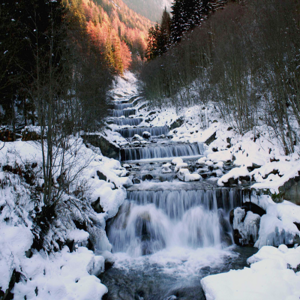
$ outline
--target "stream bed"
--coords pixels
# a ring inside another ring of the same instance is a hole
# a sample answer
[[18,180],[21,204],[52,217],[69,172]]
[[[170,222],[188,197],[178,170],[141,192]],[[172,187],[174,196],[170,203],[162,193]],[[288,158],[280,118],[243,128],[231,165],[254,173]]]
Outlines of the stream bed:
[[[198,159],[204,156],[207,146],[203,143],[169,142],[168,137],[169,128],[166,126],[154,127],[149,126],[138,113],[138,103],[143,97],[139,97],[132,103],[125,97],[121,104],[119,99],[114,101],[115,107],[112,111],[114,130],[122,135],[127,141],[120,151],[120,159],[134,183],[127,190],[127,198],[116,216],[107,222],[106,230],[109,240],[113,247],[114,261],[113,266],[100,275],[101,282],[108,287],[108,293],[102,298],[108,300],[190,300],[205,299],[199,280],[209,275],[227,272],[232,269],[241,269],[247,266],[247,258],[258,251],[254,248],[242,248],[234,245],[230,215],[234,209],[243,203],[244,191],[240,188],[218,188],[216,184],[217,177],[228,171],[232,166],[202,166]],[[180,170],[190,178],[199,178],[197,182],[179,177]],[[175,158],[182,160],[176,166],[170,163]]]
[[101,282],[107,286],[109,291],[102,299],[111,300],[172,300],[176,299],[185,300],[202,300],[206,299],[201,287],[200,280],[204,277],[210,275],[228,271],[231,269],[241,269],[247,265],[246,259],[258,251],[254,248],[242,248],[237,246],[233,246],[222,250],[214,248],[204,248],[195,250],[189,249],[180,249],[164,250],[155,254],[134,258],[122,253],[115,253],[116,262],[113,267],[108,270],[100,276]]

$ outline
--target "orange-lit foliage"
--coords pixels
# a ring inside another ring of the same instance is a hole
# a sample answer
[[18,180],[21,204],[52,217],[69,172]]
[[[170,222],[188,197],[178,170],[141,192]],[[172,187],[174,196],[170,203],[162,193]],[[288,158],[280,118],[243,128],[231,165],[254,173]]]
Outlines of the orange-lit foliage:
[[[147,36],[149,27],[152,25],[149,20],[137,14],[131,10],[120,0],[115,0],[113,5],[109,0],[82,0],[81,3],[83,13],[86,20],[86,25],[87,31],[93,43],[105,56],[108,64],[114,72],[121,74],[130,67],[133,57],[137,56],[143,59],[147,44]],[[97,2],[102,4],[100,6]]]

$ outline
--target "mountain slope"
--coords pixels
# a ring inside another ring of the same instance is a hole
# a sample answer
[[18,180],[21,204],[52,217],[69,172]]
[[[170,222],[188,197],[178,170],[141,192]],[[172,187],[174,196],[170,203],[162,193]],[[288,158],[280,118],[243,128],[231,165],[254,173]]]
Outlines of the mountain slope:
[[149,19],[154,22],[158,22],[160,21],[163,10],[166,7],[169,11],[173,0],[123,0],[127,5],[127,6],[133,10]]
[[[116,73],[121,74],[130,66],[132,61],[143,60],[147,42],[148,30],[152,24],[151,21],[128,8],[126,4],[124,4],[122,0],[116,0],[112,1],[108,0],[83,0],[77,3],[77,14],[80,14],[82,19],[83,19],[88,33],[96,47],[99,48],[106,58],[107,62]],[[68,6],[74,10],[74,2]]]

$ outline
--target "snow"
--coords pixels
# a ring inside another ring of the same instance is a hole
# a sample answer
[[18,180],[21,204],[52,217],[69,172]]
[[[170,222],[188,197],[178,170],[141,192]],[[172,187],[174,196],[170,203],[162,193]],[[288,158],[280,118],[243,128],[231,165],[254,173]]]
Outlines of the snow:
[[0,279],[0,287],[5,291],[8,287],[10,279],[14,269],[20,272],[21,268],[22,261],[25,257],[25,252],[30,248],[33,241],[32,235],[30,229],[22,226],[8,226],[2,223],[0,229],[0,243],[1,247],[0,258],[1,258],[0,263],[1,274]]
[[235,168],[231,170],[226,174],[221,177],[218,181],[218,185],[220,186],[224,186],[224,183],[227,183],[230,178],[238,179],[241,175],[242,176],[244,177],[249,175],[249,172],[247,168],[245,167],[238,167],[240,168]]
[[[0,267],[1,271],[0,286],[4,292],[7,288],[14,269],[22,274],[21,281],[14,286],[14,299],[44,299],[79,299],[100,299],[108,291],[96,276],[103,272],[105,259],[114,261],[115,257],[110,253],[111,247],[105,232],[106,220],[116,215],[126,196],[125,187],[131,186],[132,182],[126,171],[129,165],[121,165],[119,161],[105,157],[101,154],[101,150],[85,146],[81,138],[71,136],[68,142],[69,147],[65,155],[69,170],[67,175],[72,181],[69,188],[69,194],[64,194],[58,206],[58,218],[54,223],[46,238],[50,241],[74,241],[75,247],[73,253],[66,247],[50,254],[34,250],[32,257],[26,256],[33,242],[33,220],[44,204],[31,197],[32,189],[20,174],[28,166],[37,165],[34,169],[36,184],[42,187],[42,155],[39,141],[5,143],[0,152],[0,180],[2,187],[0,191]],[[287,157],[280,144],[275,138],[271,128],[265,125],[259,126],[243,135],[236,133],[223,122],[217,109],[213,103],[209,103],[205,109],[199,105],[178,109],[167,107],[154,110],[154,114],[150,116],[144,101],[135,100],[138,106],[141,117],[150,119],[149,123],[144,121],[138,126],[170,126],[176,119],[183,118],[183,125],[170,131],[169,137],[171,142],[204,142],[215,133],[217,138],[209,145],[204,156],[197,160],[197,164],[216,169],[218,186],[224,186],[230,178],[237,179],[248,176],[252,179],[251,188],[258,193],[251,197],[251,201],[266,210],[266,214],[261,217],[239,208],[235,210],[234,228],[239,230],[245,239],[249,240],[251,235],[256,242],[254,246],[260,249],[258,253],[250,258],[251,267],[222,274],[208,276],[201,281],[207,300],[262,299],[287,300],[300,299],[300,272],[295,272],[288,267],[295,268],[300,264],[300,247],[289,249],[281,243],[290,244],[300,233],[294,222],[300,223],[300,207],[290,202],[274,203],[269,195],[260,195],[261,190],[266,189],[275,194],[279,192],[279,187],[292,178],[299,175],[300,167],[299,151]],[[117,77],[109,94],[116,100],[128,100],[139,93],[136,76],[129,72],[125,72],[124,77]],[[203,251],[211,252],[211,249],[196,251],[193,255],[185,253],[185,249],[168,249],[150,257],[153,261],[162,264],[179,260],[183,262],[188,255],[194,256],[185,264],[181,264],[181,272],[193,267]],[[178,157],[161,167],[162,174],[172,172],[173,165],[179,179],[188,182],[198,181],[202,177],[196,173],[191,174],[182,158]],[[128,141],[118,133],[106,128],[101,134],[118,147],[128,145]],[[174,189],[190,183],[177,182],[171,183],[141,183],[138,188],[145,189],[157,187],[161,189]],[[98,213],[91,208],[91,204],[99,200],[104,212]],[[232,161],[233,169],[223,175],[223,167],[227,161]],[[87,230],[79,229],[75,227],[73,220],[87,224]],[[86,248],[88,239],[94,241],[95,253]],[[54,181],[61,173],[59,166],[54,171]],[[15,169],[14,173],[2,170],[6,165]],[[40,133],[39,127],[29,126],[28,130]],[[82,193],[85,203],[75,197],[78,192]],[[96,172],[102,173],[107,180],[100,180]],[[57,148],[58,163],[61,151]],[[137,136],[138,141],[145,142],[143,138]],[[275,245],[280,247],[276,248],[267,245]]]
[[70,253],[66,246],[61,252],[52,254],[48,256],[44,253],[36,253],[29,259],[25,259],[22,265],[22,270],[23,278],[20,282],[16,284],[13,290],[14,295],[14,299],[24,299],[24,295],[28,299],[41,299],[45,300],[49,299],[72,299],[76,300],[99,299],[107,292],[107,289],[95,275],[100,274],[104,269],[104,258],[95,256],[93,252],[83,247],[78,248],[76,252]]
[[193,181],[197,181],[201,179],[201,176],[198,174],[191,174],[188,169],[182,168],[180,168],[177,174],[177,177],[181,180],[187,182]]
[[258,238],[258,233],[260,221],[260,216],[257,214],[252,213],[254,212],[248,211],[247,214],[246,214],[244,209],[238,207],[234,210],[234,214],[233,229],[237,229],[239,232],[242,238],[240,242],[243,244],[248,245],[251,240],[255,242]]
[[300,295],[300,273],[288,268],[296,268],[300,263],[300,247],[289,249],[283,244],[278,248],[268,246],[264,246],[254,255],[248,259],[248,263],[252,263],[249,268],[246,267],[242,270],[230,270],[229,272],[205,277],[201,282],[207,300],[223,300],[227,299],[236,300],[288,300],[299,299]]
[[[2,187],[0,191],[0,203],[1,207],[0,222],[0,266],[1,270],[0,283],[1,290],[5,292],[7,289],[14,270],[22,274],[20,283],[15,284],[13,291],[15,299],[48,299],[100,299],[108,290],[97,277],[104,269],[104,257],[99,254],[106,250],[112,250],[105,232],[105,221],[116,214],[126,195],[123,185],[129,185],[131,181],[126,175],[126,170],[121,166],[119,161],[107,158],[86,147],[80,138],[71,137],[68,141],[69,147],[65,154],[66,165],[70,167],[65,175],[72,180],[69,189],[69,195],[63,195],[57,206],[58,219],[54,220],[45,239],[49,244],[58,247],[56,240],[74,242],[74,250],[71,254],[67,247],[49,255],[42,251],[33,250],[33,255],[30,259],[25,255],[31,247],[34,237],[33,219],[44,204],[39,200],[32,199],[32,188],[24,181],[23,174],[28,168],[33,170],[35,182],[39,185],[43,184],[41,167],[42,163],[41,147],[38,141],[23,142],[19,141],[4,144],[4,148],[0,151],[0,165],[6,169],[0,171],[0,179]],[[105,213],[97,213],[91,209],[90,203],[94,202],[99,196]],[[94,225],[87,225],[87,231],[75,227],[73,220],[90,223]],[[74,197],[77,191],[82,192],[89,203],[85,204]],[[89,238],[94,241],[95,253],[85,248]],[[97,171],[102,172],[107,177],[106,181],[98,179]],[[60,170],[58,166],[54,171],[55,182],[60,174]],[[61,150],[57,148],[58,158],[59,163]]]
[[163,164],[162,169],[162,173],[171,173],[172,172],[171,165],[170,163],[165,163],[167,164]]

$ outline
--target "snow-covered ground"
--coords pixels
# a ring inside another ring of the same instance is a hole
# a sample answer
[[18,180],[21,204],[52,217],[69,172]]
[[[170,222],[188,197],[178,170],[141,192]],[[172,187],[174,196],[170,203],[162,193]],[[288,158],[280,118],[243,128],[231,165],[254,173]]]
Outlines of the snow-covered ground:
[[[15,299],[75,299],[100,299],[108,291],[96,276],[103,272],[105,260],[111,250],[111,246],[106,236],[105,229],[105,221],[116,214],[126,195],[123,184],[128,183],[128,177],[123,177],[127,171],[120,166],[119,161],[107,158],[87,148],[83,143],[81,138],[72,137],[69,141],[70,147],[65,156],[65,160],[71,168],[68,175],[72,179],[68,193],[63,194],[57,206],[56,211],[57,216],[44,239],[49,251],[30,250],[37,233],[34,224],[34,220],[43,206],[42,200],[37,190],[38,186],[42,187],[42,159],[40,143],[31,141],[26,142],[18,141],[4,144],[0,152],[0,162],[1,166],[0,177],[0,206],[1,210],[0,219],[0,286],[2,291],[7,291],[13,272],[21,274],[20,281],[16,283],[12,291]],[[91,206],[100,196],[103,212],[96,213]],[[61,249],[59,242],[63,244],[73,242],[73,250],[66,246]],[[31,184],[26,182],[25,177],[29,173],[33,178]],[[89,240],[93,241],[93,251],[86,249]],[[54,171],[55,183],[60,173],[58,167]],[[100,180],[97,173],[107,176],[107,180]],[[83,225],[85,229],[77,229],[76,222]]]
[[280,245],[278,248],[267,246],[262,247],[257,253],[247,260],[252,266],[239,270],[232,270],[227,273],[218,274],[209,276],[201,280],[201,283],[206,295],[206,300],[293,300],[300,299],[300,275],[299,268],[296,270],[300,263],[300,247],[288,249],[286,245]]
[[[14,272],[20,273],[20,280],[13,289],[14,299],[67,299],[101,299],[107,290],[97,277],[104,269],[104,261],[110,257],[111,246],[105,232],[105,221],[114,216],[125,199],[126,192],[123,186],[131,184],[126,171],[118,161],[105,157],[93,147],[87,148],[79,137],[72,137],[69,142],[70,146],[65,158],[70,166],[69,175],[72,180],[68,192],[63,195],[57,207],[57,217],[44,238],[50,251],[29,251],[38,234],[34,225],[34,220],[43,206],[38,188],[42,187],[42,156],[39,142],[13,142],[0,145],[0,271],[0,289],[5,292]],[[300,264],[300,247],[288,250],[284,245],[277,248],[266,245],[287,243],[289,238],[300,234],[294,222],[300,223],[300,207],[290,202],[274,203],[271,196],[260,194],[261,190],[268,189],[273,193],[278,193],[278,188],[291,178],[297,176],[300,170],[299,149],[292,155],[286,157],[280,144],[268,126],[260,126],[242,136],[235,132],[221,120],[219,110],[211,103],[207,107],[195,106],[178,110],[167,108],[155,110],[148,122],[143,122],[138,126],[170,126],[176,119],[183,118],[183,124],[170,132],[170,141],[191,142],[204,142],[216,132],[216,138],[209,146],[201,162],[207,166],[216,165],[222,166],[226,161],[233,161],[234,169],[216,179],[218,185],[223,186],[231,178],[238,180],[242,177],[249,176],[253,179],[252,187],[258,194],[250,199],[267,212],[260,219],[260,225],[256,245],[261,250],[249,260],[251,268],[207,277],[202,282],[207,299],[284,299],[289,300],[300,299],[300,273],[291,269]],[[129,99],[138,94],[137,79],[130,73],[126,73],[125,78],[117,78],[111,96],[115,99]],[[118,134],[109,130],[105,130],[106,137],[116,144],[123,145],[128,142]],[[140,102],[138,116],[149,119],[149,112]],[[99,200],[104,211],[96,212],[91,206]],[[60,175],[58,167],[54,176],[55,183]],[[74,243],[74,249],[59,244]],[[89,241],[93,244],[93,251],[86,249]],[[248,211],[249,224],[255,219]],[[28,174],[32,177],[32,184],[25,179]],[[164,166],[166,173],[170,170],[170,163]],[[192,175],[182,170],[183,177]],[[254,169],[249,171],[249,167],[256,165]]]

